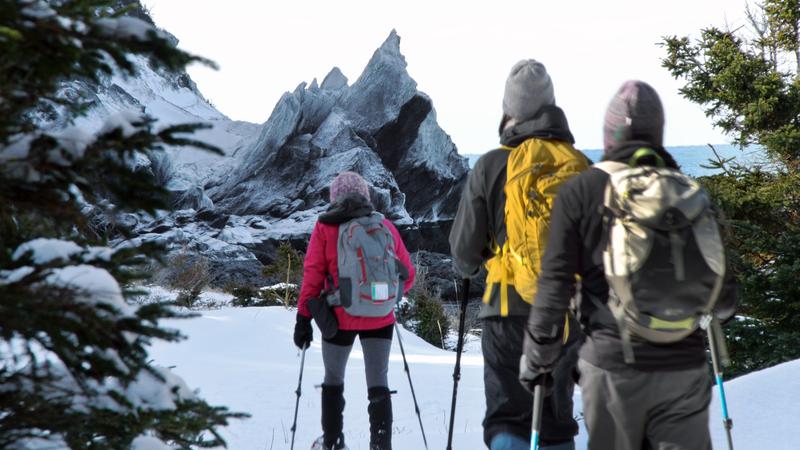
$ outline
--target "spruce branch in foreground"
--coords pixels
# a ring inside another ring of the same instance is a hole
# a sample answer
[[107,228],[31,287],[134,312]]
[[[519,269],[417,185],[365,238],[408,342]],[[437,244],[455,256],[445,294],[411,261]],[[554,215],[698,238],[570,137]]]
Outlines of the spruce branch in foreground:
[[[150,172],[141,169],[138,161],[162,153],[167,146],[192,146],[214,152],[219,150],[191,137],[204,124],[187,124],[160,128],[154,119],[138,111],[122,112],[106,119],[104,127],[93,133],[68,124],[85,112],[88,100],[69,96],[61,86],[76,79],[91,84],[115,72],[135,77],[134,55],[146,57],[152,66],[165,70],[182,70],[189,62],[209,62],[175,48],[166,35],[144,20],[130,16],[112,0],[0,0],[0,165],[0,448],[66,448],[83,449],[192,448],[225,445],[217,428],[245,415],[206,403],[174,373],[151,362],[147,350],[154,340],[176,341],[183,338],[176,331],[160,327],[160,320],[191,317],[162,304],[135,306],[126,301],[128,283],[144,276],[150,261],[163,259],[160,247],[126,239],[111,248],[104,233],[97,232],[84,212],[90,208],[111,224],[120,212],[153,212],[169,209],[168,195]],[[56,105],[65,116],[67,126],[51,130],[34,119],[39,108]]]

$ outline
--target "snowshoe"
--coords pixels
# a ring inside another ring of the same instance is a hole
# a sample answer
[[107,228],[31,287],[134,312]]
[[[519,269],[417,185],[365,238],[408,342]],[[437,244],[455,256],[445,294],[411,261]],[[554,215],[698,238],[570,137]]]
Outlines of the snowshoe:
[[327,448],[324,444],[324,436],[320,436],[311,446],[311,450],[349,450],[347,446],[344,443],[342,438],[333,446]]

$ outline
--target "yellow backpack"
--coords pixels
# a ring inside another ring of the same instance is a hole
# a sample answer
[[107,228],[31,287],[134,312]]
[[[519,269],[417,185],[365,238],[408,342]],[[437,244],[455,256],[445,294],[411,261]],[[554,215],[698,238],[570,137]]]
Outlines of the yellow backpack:
[[489,302],[494,284],[500,284],[500,316],[508,316],[508,286],[512,286],[525,302],[532,304],[535,297],[542,256],[546,247],[549,230],[550,214],[556,194],[563,183],[589,167],[589,160],[568,142],[531,138],[514,148],[502,147],[511,152],[508,159],[505,190],[506,199],[504,216],[507,236],[502,247],[496,245],[495,256],[488,263],[487,289],[483,302]]

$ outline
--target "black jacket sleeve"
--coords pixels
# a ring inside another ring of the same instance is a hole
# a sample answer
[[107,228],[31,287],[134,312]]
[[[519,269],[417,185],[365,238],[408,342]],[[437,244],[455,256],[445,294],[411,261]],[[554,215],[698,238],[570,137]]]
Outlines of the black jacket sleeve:
[[477,275],[481,266],[491,252],[489,238],[489,219],[487,203],[487,192],[485,178],[485,161],[482,157],[476,163],[473,169],[469,174],[449,237],[451,252],[456,270],[464,276],[469,277]]
[[581,243],[579,216],[582,209],[574,188],[575,184],[568,181],[560,190],[551,212],[551,219],[547,247],[543,257],[536,298],[529,315],[528,331],[532,338],[542,342],[561,339],[565,314],[576,291],[576,275],[579,270]]

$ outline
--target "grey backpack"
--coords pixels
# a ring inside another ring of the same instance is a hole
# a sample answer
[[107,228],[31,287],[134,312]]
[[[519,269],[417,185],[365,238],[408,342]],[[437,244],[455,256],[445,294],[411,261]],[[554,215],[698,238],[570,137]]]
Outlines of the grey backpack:
[[395,254],[395,243],[392,233],[383,222],[384,216],[376,211],[367,216],[356,218],[340,225],[337,248],[338,256],[338,292],[328,297],[329,304],[343,307],[349,315],[364,317],[382,317],[389,314],[400,299],[402,294],[401,264]]
[[[655,343],[670,343],[680,341],[691,334],[709,318],[722,288],[726,269],[724,249],[709,195],[696,181],[677,170],[665,167],[660,157],[652,149],[639,149],[629,165],[617,162],[605,161],[594,166],[610,174],[604,197],[608,242],[603,254],[605,275],[610,286],[608,306],[616,319],[620,331],[626,363],[634,362],[631,335]],[[658,167],[635,165],[640,157],[655,157]]]

